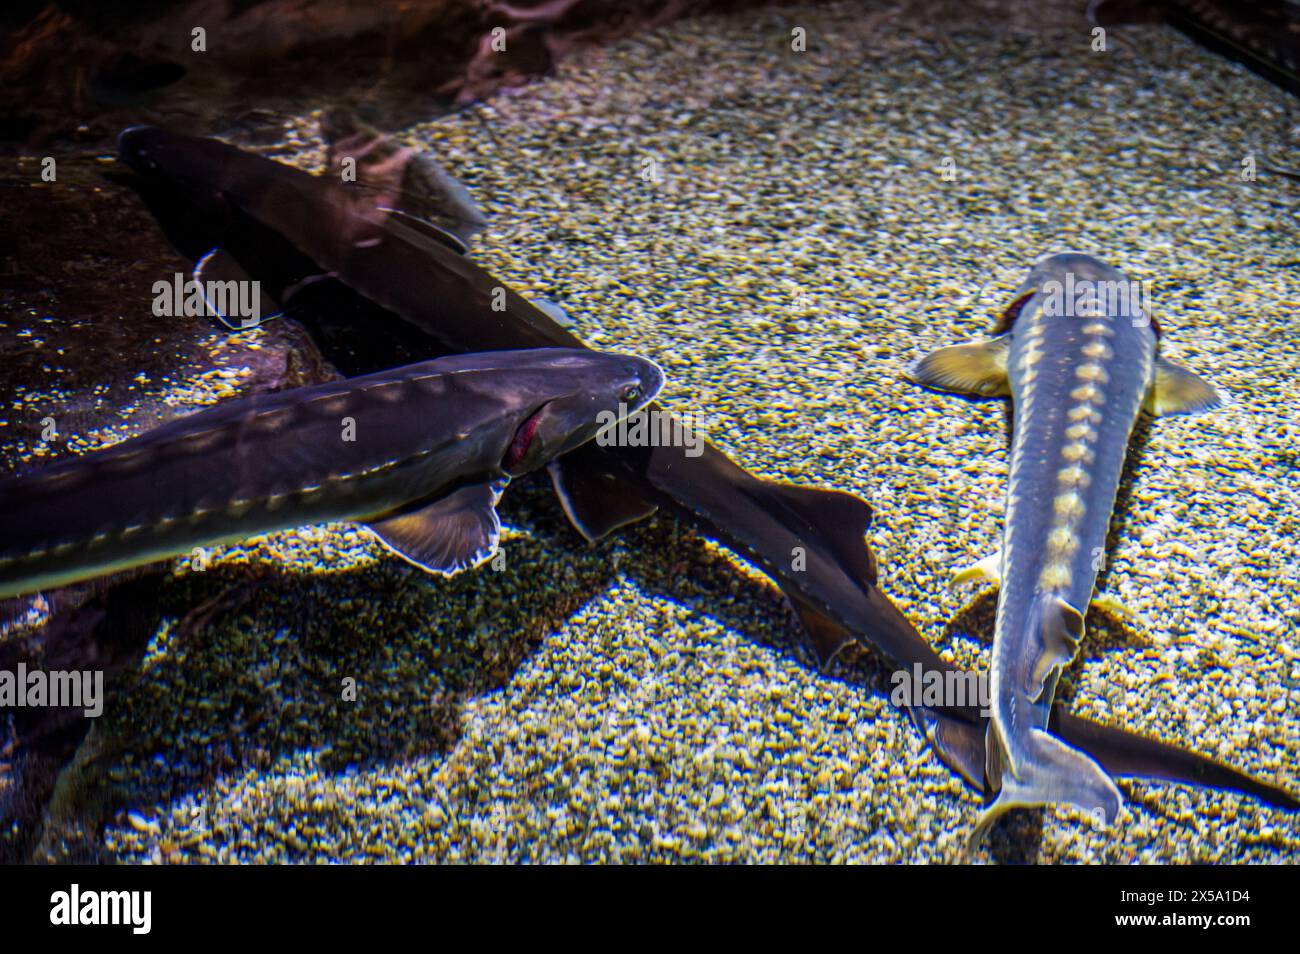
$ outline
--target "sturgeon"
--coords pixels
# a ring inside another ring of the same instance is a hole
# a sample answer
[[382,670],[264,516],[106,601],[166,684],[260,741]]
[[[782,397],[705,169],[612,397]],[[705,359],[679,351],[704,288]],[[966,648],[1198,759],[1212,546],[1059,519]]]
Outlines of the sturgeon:
[[448,357],[348,380],[236,400],[179,419],[126,441],[0,483],[0,598],[28,594],[158,561],[192,550],[296,526],[342,520],[363,522],[390,550],[427,571],[448,576],[492,558],[501,531],[494,505],[511,477],[532,471],[594,437],[607,414],[621,417],[646,405],[662,387],[663,375],[654,363],[640,358],[573,349],[540,349]]
[[1140,288],[1121,272],[1086,254],[1059,254],[1035,264],[992,339],[940,348],[924,357],[910,372],[911,380],[931,389],[986,397],[1011,395],[1014,419],[1004,535],[1000,552],[957,577],[984,575],[1001,582],[990,670],[991,717],[986,744],[986,775],[997,796],[976,825],[975,839],[981,838],[997,818],[1012,808],[1067,802],[1113,824],[1122,800],[1108,773],[1092,757],[1048,731],[1058,677],[1073,660],[1084,633],[1084,613],[1092,599],[1131,433],[1143,407],[1153,414],[1188,413],[1218,407],[1221,396],[1203,379],[1159,356],[1157,329],[1141,302]]
[[[449,234],[449,223],[465,214],[429,215],[429,195],[418,187],[428,176],[391,162],[356,164],[357,181],[343,185],[337,172],[346,154],[337,147],[359,131],[332,118],[331,125],[343,135],[329,149],[326,174],[314,175],[209,138],[181,136],[153,127],[129,127],[118,139],[119,159],[135,173],[128,178],[180,252],[201,263],[221,260],[223,274],[262,281],[276,308],[302,322],[322,351],[344,374],[353,375],[429,354],[525,347],[583,346],[572,332],[462,254],[470,244],[468,233]],[[947,674],[957,670],[925,640],[879,588],[877,564],[864,538],[872,518],[871,508],[856,495],[756,478],[706,441],[698,457],[679,446],[637,447],[601,446],[593,441],[552,461],[548,467],[558,498],[575,528],[592,542],[661,508],[755,563],[782,590],[798,614],[823,667],[852,641],[875,648],[900,666]],[[1178,747],[1075,717],[1057,705],[1052,714],[1054,731],[1086,748],[1114,773],[1243,791],[1279,807],[1300,807],[1291,793]],[[978,791],[985,792],[985,718],[977,705],[909,709],[912,717],[941,759]],[[653,403],[643,413],[668,416]],[[796,570],[796,551],[807,561]]]

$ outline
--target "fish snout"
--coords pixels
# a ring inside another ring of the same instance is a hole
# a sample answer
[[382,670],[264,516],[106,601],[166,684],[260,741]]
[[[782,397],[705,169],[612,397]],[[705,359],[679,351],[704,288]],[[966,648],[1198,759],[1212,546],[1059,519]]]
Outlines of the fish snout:
[[159,127],[148,125],[135,125],[123,129],[117,137],[116,146],[119,159],[132,168],[138,171],[149,171],[157,168],[157,164],[152,157],[152,151],[164,133]]
[[641,357],[584,351],[574,355],[556,355],[556,363],[547,370],[547,375],[565,383],[563,391],[553,395],[529,415],[518,428],[501,463],[502,469],[512,477],[539,468],[557,457],[601,436],[620,421],[648,406],[661,391],[666,378],[657,363]]
[[161,174],[173,164],[168,160],[175,140],[174,136],[158,126],[128,126],[117,134],[117,159],[139,173]]
[[622,403],[629,407],[628,413],[633,413],[649,404],[661,392],[666,380],[663,371],[654,361],[639,357],[629,357],[629,377],[635,380],[625,386],[620,396]]

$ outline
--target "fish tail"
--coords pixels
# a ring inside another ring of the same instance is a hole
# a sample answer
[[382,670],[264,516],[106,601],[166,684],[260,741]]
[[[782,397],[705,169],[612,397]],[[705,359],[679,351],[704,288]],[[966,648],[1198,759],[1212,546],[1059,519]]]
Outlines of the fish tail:
[[1011,759],[996,724],[991,723],[988,730],[989,779],[997,788],[997,797],[984,810],[971,837],[972,845],[981,842],[997,820],[1012,808],[1068,803],[1093,816],[1098,823],[1109,827],[1117,818],[1122,799],[1113,781],[1103,768],[1087,754],[1071,747],[1045,730],[1030,728],[1027,740],[1018,746],[1015,759]]
[[1053,710],[1051,730],[1070,743],[1085,749],[1113,775],[1164,780],[1177,783],[1237,791],[1253,796],[1274,807],[1290,810],[1300,809],[1300,799],[1285,789],[1257,779],[1205,756],[1147,737],[1071,715],[1058,703]]
[[[1208,757],[1165,742],[1072,715],[1058,702],[1053,708],[1050,731],[1068,745],[1089,753],[1110,775],[1156,780],[1238,792],[1255,797],[1268,805],[1285,810],[1300,810],[1300,798],[1283,788],[1252,777]],[[986,720],[969,718],[958,712],[912,707],[911,716],[943,762],[960,774],[975,791],[989,791],[986,779]]]

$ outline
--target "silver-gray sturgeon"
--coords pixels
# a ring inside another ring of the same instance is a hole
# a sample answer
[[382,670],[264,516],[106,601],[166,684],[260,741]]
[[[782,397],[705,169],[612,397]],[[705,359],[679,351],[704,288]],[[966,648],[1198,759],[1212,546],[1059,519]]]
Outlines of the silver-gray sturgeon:
[[984,396],[1010,395],[1015,409],[1005,527],[1000,555],[976,566],[1001,581],[990,675],[992,714],[986,747],[986,776],[998,795],[982,816],[975,833],[978,839],[998,817],[1013,807],[1068,802],[1113,823],[1122,800],[1109,775],[1089,756],[1047,731],[1058,677],[1074,657],[1084,630],[1084,612],[1091,601],[1132,430],[1143,407],[1156,414],[1210,409],[1221,402],[1215,390],[1195,375],[1159,357],[1157,331],[1141,301],[1140,289],[1117,270],[1087,255],[1065,254],[1048,257],[1034,267],[1005,314],[1000,334],[992,339],[942,348],[924,357],[910,373],[915,382],[934,389]]

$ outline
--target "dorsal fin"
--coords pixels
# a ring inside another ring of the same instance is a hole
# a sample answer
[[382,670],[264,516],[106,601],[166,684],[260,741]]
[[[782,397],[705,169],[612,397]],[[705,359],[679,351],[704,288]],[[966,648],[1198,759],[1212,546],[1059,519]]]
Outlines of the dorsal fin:
[[1037,701],[1053,691],[1060,671],[1073,660],[1084,631],[1084,617],[1078,609],[1054,593],[1045,593],[1036,599],[1029,624],[1036,626],[1037,656],[1027,676],[1028,682],[1023,688],[1030,698]]
[[[321,117],[321,133],[327,144],[327,176],[341,176],[344,160],[352,160],[351,177],[342,179],[360,217],[380,227],[389,216],[464,254],[473,238],[486,223],[466,189],[434,160],[362,123],[353,113],[343,109],[332,109]],[[362,243],[372,237],[359,235],[352,240]]]
[[761,479],[758,491],[764,498],[810,528],[814,537],[834,554],[837,561],[858,580],[870,586],[875,586],[877,581],[877,565],[865,539],[873,517],[872,508],[858,496],[842,491],[811,488]]

